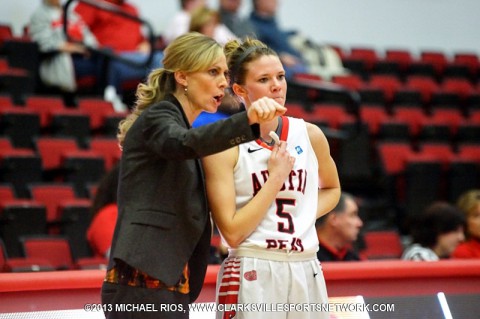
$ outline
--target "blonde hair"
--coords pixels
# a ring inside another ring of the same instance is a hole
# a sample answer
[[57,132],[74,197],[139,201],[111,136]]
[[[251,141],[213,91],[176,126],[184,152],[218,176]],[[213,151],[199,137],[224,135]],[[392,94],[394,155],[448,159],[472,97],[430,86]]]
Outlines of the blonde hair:
[[466,216],[472,213],[472,212],[476,207],[476,206],[480,204],[480,189],[474,189],[466,192],[462,194],[459,198],[457,202],[457,206],[464,212]]
[[213,21],[213,22],[217,23],[219,19],[218,14],[216,11],[207,7],[200,7],[193,11],[191,15],[190,24],[189,28],[190,32],[197,32],[202,33],[202,28],[207,24]]
[[221,47],[216,41],[211,38],[196,32],[191,32],[178,37],[168,45],[164,52],[163,68],[154,69],[148,76],[146,83],[140,83],[137,88],[135,106],[131,113],[123,120],[119,124],[119,128],[117,136],[120,146],[123,146],[125,136],[130,128],[143,111],[151,105],[163,100],[167,94],[173,94],[176,90],[178,85],[173,74],[178,71],[195,72],[205,70],[209,67],[224,54]]
[[263,56],[269,55],[278,56],[276,52],[261,41],[257,39],[249,37],[247,37],[241,42],[238,40],[231,40],[225,44],[224,49],[225,55],[226,55],[230,78],[230,85],[231,87],[234,83],[243,84],[245,80],[247,71],[247,64]]
[[[465,218],[467,218],[471,215],[472,215],[475,210],[480,203],[480,189],[473,189],[468,191],[467,191],[461,195],[457,201],[457,206],[464,214]],[[465,230],[465,234],[466,238],[470,238],[470,233],[466,226]]]

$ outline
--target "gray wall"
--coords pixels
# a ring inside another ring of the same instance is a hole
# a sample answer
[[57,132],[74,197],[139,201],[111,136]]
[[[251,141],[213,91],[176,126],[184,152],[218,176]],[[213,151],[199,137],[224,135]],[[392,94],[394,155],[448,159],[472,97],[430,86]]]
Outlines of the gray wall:
[[[480,54],[480,0],[474,0],[284,0],[280,0],[279,22],[286,28],[298,30],[318,42],[332,43],[348,49],[353,46],[369,46],[381,51],[387,48],[406,48],[415,53],[427,49],[441,50],[447,53],[459,51],[472,51]],[[129,0],[138,5],[144,17],[152,23],[156,32],[162,33],[171,16],[179,9],[178,0]],[[18,35],[35,7],[41,0],[0,0],[0,22],[11,24]],[[242,11],[246,15],[251,7],[250,0],[244,0]],[[219,0],[208,0],[211,6],[216,7]]]

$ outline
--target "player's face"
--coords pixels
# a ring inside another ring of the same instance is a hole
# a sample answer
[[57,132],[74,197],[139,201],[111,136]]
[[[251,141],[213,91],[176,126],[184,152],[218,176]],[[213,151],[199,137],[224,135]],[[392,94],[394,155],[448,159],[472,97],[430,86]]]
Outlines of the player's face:
[[275,100],[281,105],[285,105],[287,89],[287,85],[285,75],[285,71],[281,62],[277,56],[271,55],[265,55],[247,64],[247,72],[244,85],[242,85],[246,93],[242,96],[244,98],[247,105],[248,105],[262,97],[269,97]]
[[201,71],[188,73],[186,78],[188,85],[187,90],[187,95],[192,107],[198,110],[202,110],[211,113],[216,112],[225,94],[225,89],[228,85],[226,77],[228,70],[225,56],[221,55],[219,59],[208,68]]

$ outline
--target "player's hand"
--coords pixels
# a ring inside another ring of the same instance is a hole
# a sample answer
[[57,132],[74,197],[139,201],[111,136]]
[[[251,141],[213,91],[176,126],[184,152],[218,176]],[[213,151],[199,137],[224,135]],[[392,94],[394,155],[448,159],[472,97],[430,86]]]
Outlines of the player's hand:
[[269,178],[274,178],[282,185],[288,177],[290,173],[293,168],[295,161],[295,157],[291,156],[287,149],[286,150],[287,144],[285,141],[280,141],[280,144],[274,144],[268,163]]
[[279,103],[272,99],[267,97],[264,97],[259,99],[252,103],[248,109],[247,113],[249,120],[249,124],[259,123],[267,122],[273,120],[276,116],[280,116],[284,114],[288,110],[283,106],[279,104]]

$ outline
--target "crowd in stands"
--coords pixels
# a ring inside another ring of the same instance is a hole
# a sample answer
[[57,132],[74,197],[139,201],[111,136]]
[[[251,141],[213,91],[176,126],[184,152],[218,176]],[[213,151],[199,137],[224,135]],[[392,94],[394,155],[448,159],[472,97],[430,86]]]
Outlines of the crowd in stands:
[[[356,120],[360,122],[358,136],[365,132],[366,142],[361,144],[358,137],[348,141],[331,137],[333,157],[338,164],[344,190],[337,208],[317,221],[316,228],[320,244],[319,261],[361,261],[379,258],[395,258],[399,260],[434,261],[452,258],[480,258],[480,102],[480,60],[476,53],[460,52],[451,60],[440,52],[425,52],[417,58],[407,50],[387,50],[383,56],[374,50],[366,48],[343,49],[339,46],[311,42],[300,30],[285,30],[277,19],[278,0],[252,0],[252,12],[246,16],[239,14],[242,0],[219,0],[219,8],[209,8],[204,0],[179,0],[179,9],[162,33],[151,38],[142,23],[131,18],[141,18],[140,10],[127,0],[105,0],[109,8],[127,13],[129,18],[82,3],[69,9],[65,32],[61,0],[37,0],[37,8],[26,24],[24,40],[38,44],[38,84],[35,92],[22,92],[15,79],[24,80],[29,76],[6,64],[8,52],[0,46],[0,209],[6,209],[8,200],[29,199],[26,187],[20,191],[17,186],[19,175],[12,174],[7,166],[13,158],[34,158],[25,167],[43,166],[34,141],[21,143],[11,125],[17,125],[28,116],[32,121],[21,135],[31,131],[34,138],[55,135],[57,127],[40,124],[40,114],[31,114],[27,100],[30,95],[57,95],[62,97],[62,111],[72,119],[60,124],[65,128],[80,124],[81,115],[87,111],[80,108],[87,99],[94,99],[96,104],[107,103],[107,112],[88,113],[91,137],[108,139],[116,148],[115,135],[118,122],[132,107],[134,102],[129,97],[151,69],[161,66],[164,47],[181,34],[192,31],[207,34],[222,44],[233,38],[256,37],[278,52],[290,82],[302,77],[313,80],[301,97],[295,96],[287,103],[289,115],[303,117],[324,128],[338,130]],[[116,172],[115,159],[98,175],[104,177],[84,186],[97,186],[95,196],[86,191],[76,197],[89,201],[91,226],[85,234],[92,257],[107,257],[116,216]],[[358,93],[361,100],[354,115],[348,114],[343,100],[321,101],[314,85],[324,82]],[[372,232],[386,230],[396,235],[402,250],[392,255],[369,257],[366,236]],[[348,154],[354,157],[365,153],[371,161],[366,179],[352,182],[344,176],[342,162]],[[237,111],[226,98],[216,114],[201,114],[193,126],[197,126],[229,116]],[[19,181],[26,183],[55,183],[68,180],[66,170],[59,174],[58,169]],[[211,263],[220,263],[225,254],[220,242],[213,245]],[[78,153],[91,151],[90,141],[87,137],[74,152]],[[369,200],[378,200],[382,203],[375,218]],[[54,111],[44,110],[45,119],[55,119]],[[424,180],[430,186],[424,191],[411,191],[414,186],[425,187]],[[419,166],[416,171],[413,163],[433,163],[437,166]],[[336,109],[333,118],[328,116],[329,107]],[[101,124],[93,130],[93,121],[98,118]],[[0,229],[0,239],[4,240],[4,224]],[[50,228],[44,234],[60,235]],[[382,227],[374,227],[380,218]],[[22,98],[18,101],[16,97],[19,91]],[[9,187],[15,177],[15,187]],[[85,91],[85,83],[91,87]]]

